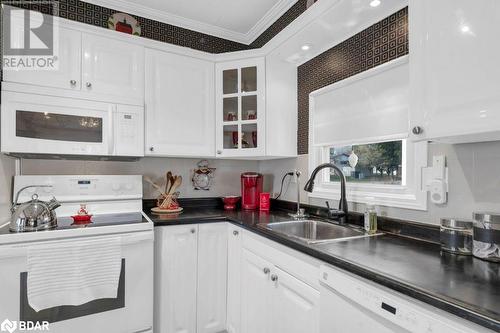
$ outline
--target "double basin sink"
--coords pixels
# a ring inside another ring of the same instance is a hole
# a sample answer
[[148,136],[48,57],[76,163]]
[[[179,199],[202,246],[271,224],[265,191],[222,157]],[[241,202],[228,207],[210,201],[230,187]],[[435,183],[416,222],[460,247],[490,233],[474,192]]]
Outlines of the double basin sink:
[[372,236],[361,229],[357,229],[347,226],[334,224],[332,223],[315,220],[292,220],[294,221],[275,222],[266,224],[264,223],[257,225],[260,227],[308,244],[313,244],[320,243]]

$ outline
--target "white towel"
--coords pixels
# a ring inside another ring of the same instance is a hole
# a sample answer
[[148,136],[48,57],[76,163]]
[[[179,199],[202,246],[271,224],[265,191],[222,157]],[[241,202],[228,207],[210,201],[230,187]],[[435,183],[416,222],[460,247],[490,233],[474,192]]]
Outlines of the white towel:
[[119,279],[121,267],[121,237],[107,237],[89,240],[77,240],[54,242],[49,244],[33,245],[28,248],[28,269],[27,288],[28,302],[35,311],[62,305],[80,305],[95,299],[117,297]]

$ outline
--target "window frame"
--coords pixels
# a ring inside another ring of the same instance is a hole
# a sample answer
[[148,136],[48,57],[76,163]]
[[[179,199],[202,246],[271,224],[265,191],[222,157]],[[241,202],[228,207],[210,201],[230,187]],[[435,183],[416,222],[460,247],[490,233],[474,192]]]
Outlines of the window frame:
[[[367,139],[359,142],[340,142],[332,144],[317,146],[310,146],[309,157],[309,169],[311,173],[317,165],[330,161],[329,150],[332,146],[341,146],[403,140],[402,162],[403,166],[402,185],[368,183],[353,183],[348,181],[346,184],[346,192],[347,200],[351,202],[365,203],[369,202],[378,205],[418,210],[427,210],[427,192],[422,189],[422,168],[427,167],[427,142],[418,142],[414,143],[407,139],[407,135],[398,135]],[[333,200],[340,200],[340,183],[329,181],[328,176],[329,170],[325,169],[316,177],[314,191],[307,195],[311,198],[315,198]]]

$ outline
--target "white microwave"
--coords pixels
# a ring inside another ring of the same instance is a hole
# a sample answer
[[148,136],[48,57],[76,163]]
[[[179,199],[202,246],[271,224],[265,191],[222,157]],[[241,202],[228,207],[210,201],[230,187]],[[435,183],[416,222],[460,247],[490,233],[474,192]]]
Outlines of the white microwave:
[[1,110],[1,152],[13,155],[53,155],[129,157],[139,157],[144,155],[144,107],[98,102],[60,97],[2,91]]

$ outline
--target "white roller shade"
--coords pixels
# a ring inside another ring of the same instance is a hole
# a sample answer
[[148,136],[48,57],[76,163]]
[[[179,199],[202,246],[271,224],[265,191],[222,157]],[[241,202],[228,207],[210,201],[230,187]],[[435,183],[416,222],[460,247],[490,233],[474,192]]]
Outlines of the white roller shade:
[[409,75],[408,58],[404,57],[390,62],[311,93],[310,98],[310,134],[312,146],[329,145],[343,143],[360,143],[383,139],[407,136],[409,128]]

